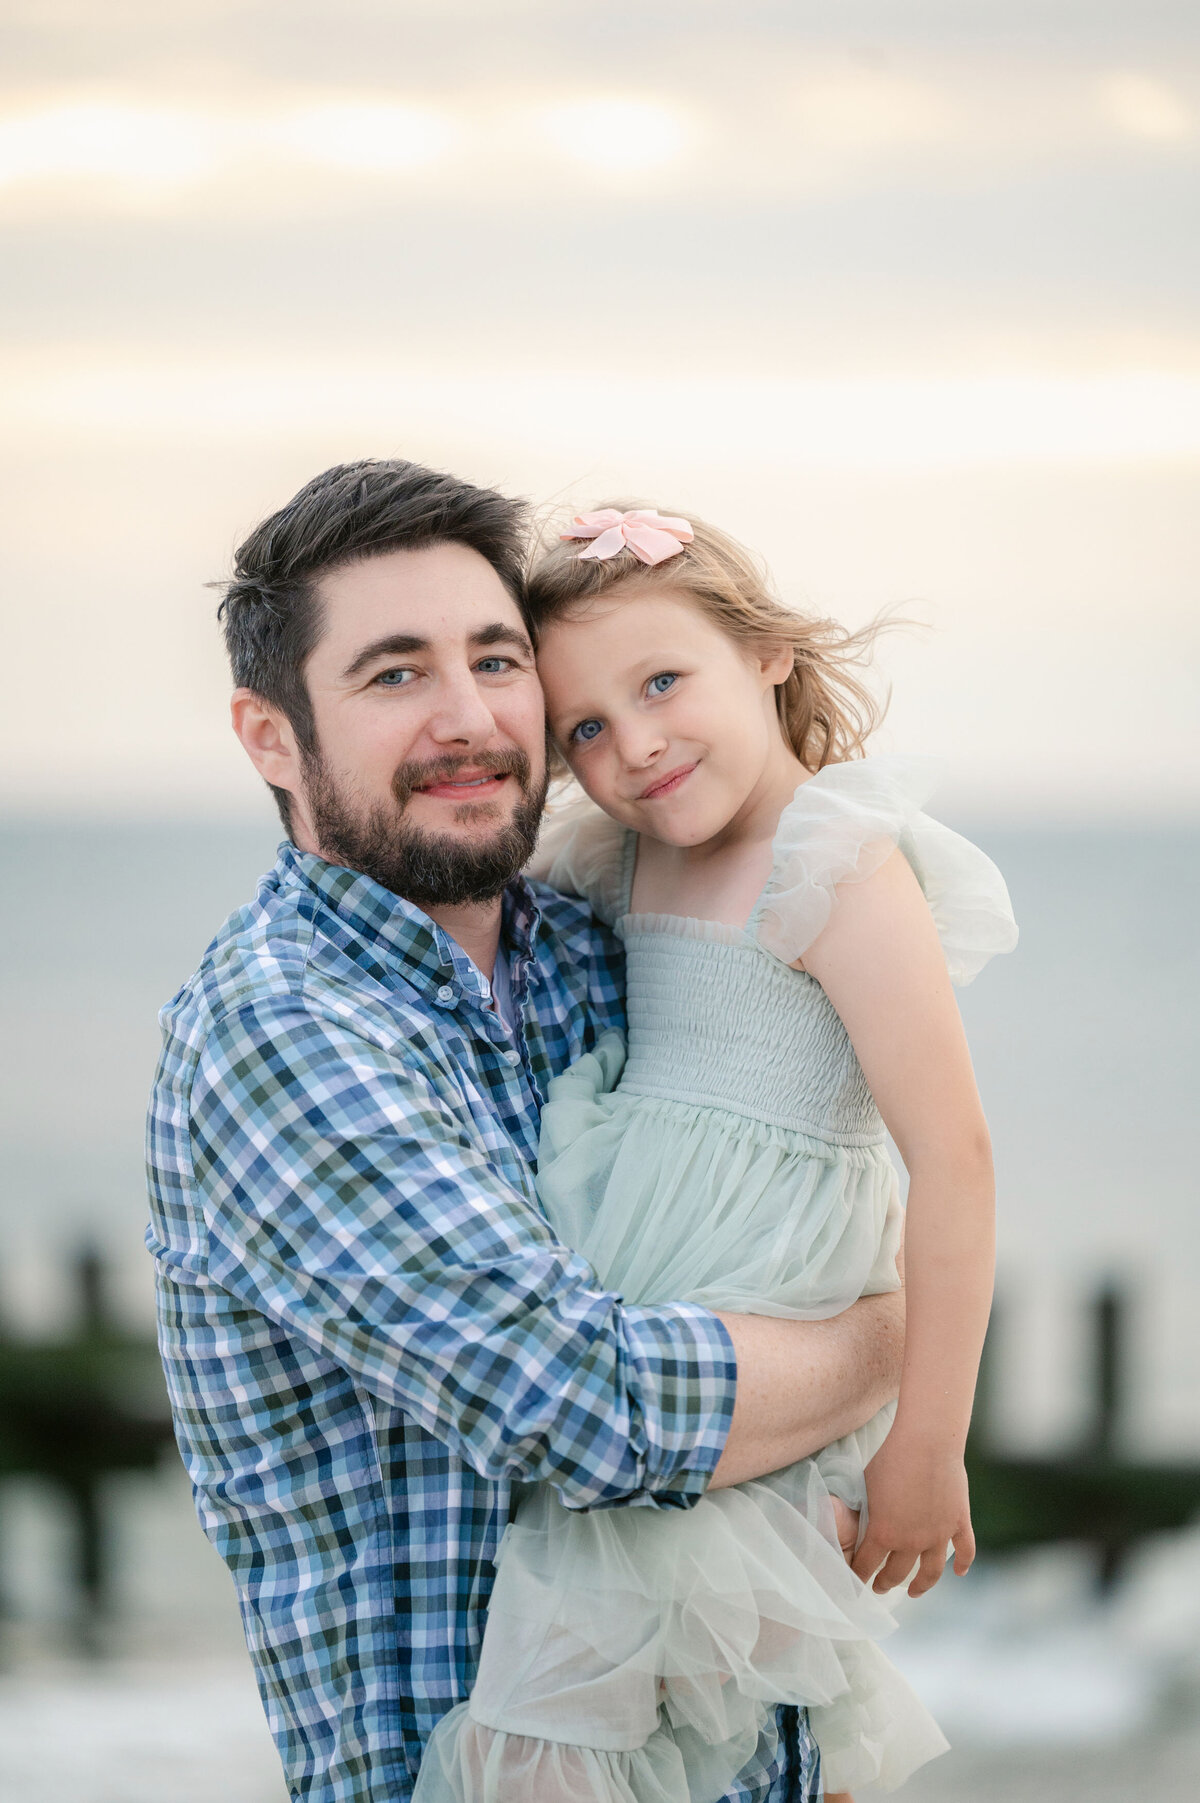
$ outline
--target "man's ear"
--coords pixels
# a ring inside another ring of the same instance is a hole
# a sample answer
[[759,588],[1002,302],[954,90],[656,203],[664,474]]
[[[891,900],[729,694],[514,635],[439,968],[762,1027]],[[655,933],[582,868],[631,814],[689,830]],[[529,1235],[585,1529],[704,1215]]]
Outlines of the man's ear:
[[258,772],[270,787],[286,790],[297,798],[302,794],[300,750],[293,729],[285,714],[246,687],[234,691],[231,700],[231,720],[233,729]]

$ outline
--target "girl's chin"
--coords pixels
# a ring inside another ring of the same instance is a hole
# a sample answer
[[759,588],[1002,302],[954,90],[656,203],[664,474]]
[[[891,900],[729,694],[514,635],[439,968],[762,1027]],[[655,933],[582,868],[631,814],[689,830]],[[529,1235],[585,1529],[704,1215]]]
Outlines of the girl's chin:
[[719,808],[697,806],[695,800],[668,797],[648,805],[606,804],[599,796],[593,796],[599,805],[622,824],[659,842],[681,848],[697,846],[716,836],[728,822]]
[[680,848],[695,847],[714,837],[720,830],[721,823],[701,819],[693,813],[689,816],[681,812],[673,817],[659,817],[648,823],[641,824],[640,829],[661,842]]

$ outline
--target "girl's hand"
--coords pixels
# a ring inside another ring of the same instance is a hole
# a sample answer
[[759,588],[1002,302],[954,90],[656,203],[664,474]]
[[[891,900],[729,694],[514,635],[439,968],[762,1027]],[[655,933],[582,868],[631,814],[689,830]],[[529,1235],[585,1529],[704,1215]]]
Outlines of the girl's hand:
[[839,1546],[847,1562],[852,1563],[857,1540],[860,1520],[859,1511],[851,1509],[841,1498],[831,1497]]
[[923,1595],[939,1580],[945,1567],[948,1543],[953,1542],[955,1574],[964,1575],[974,1559],[976,1547],[970,1520],[968,1484],[961,1456],[932,1448],[894,1429],[867,1467],[868,1527],[862,1543],[850,1563],[855,1574],[879,1593],[887,1592],[905,1580],[919,1561],[919,1570],[908,1587],[909,1596]]

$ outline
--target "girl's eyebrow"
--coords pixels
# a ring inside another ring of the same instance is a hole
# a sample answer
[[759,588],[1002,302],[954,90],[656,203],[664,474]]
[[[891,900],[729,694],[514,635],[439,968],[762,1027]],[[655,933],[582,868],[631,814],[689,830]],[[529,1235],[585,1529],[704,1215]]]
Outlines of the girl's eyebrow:
[[552,733],[563,738],[582,721],[604,716],[604,709],[597,705],[584,705],[572,703],[552,715],[547,709],[547,722]]
[[[687,660],[679,655],[652,649],[615,674],[621,680],[644,682],[651,675],[665,668],[675,668]],[[547,715],[553,732],[560,735],[567,722],[573,725],[602,714],[603,710],[596,707],[574,705],[568,710],[564,710],[556,715]]]
[[573,708],[568,711],[563,711],[556,715],[547,715],[549,726],[554,733],[561,734],[567,728],[568,724],[577,724],[581,721],[593,717],[593,713],[585,708]]

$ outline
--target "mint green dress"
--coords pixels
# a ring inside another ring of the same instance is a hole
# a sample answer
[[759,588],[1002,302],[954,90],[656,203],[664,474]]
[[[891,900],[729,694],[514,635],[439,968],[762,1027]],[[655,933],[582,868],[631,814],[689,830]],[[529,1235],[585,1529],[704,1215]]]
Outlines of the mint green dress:
[[[604,1284],[635,1304],[689,1300],[717,1309],[801,1318],[830,1317],[861,1295],[895,1288],[901,1209],[883,1125],[840,1019],[815,979],[791,967],[827,923],[840,884],[868,877],[898,844],[923,885],[954,979],[967,982],[990,956],[1015,944],[1016,931],[1003,878],[981,851],[920,812],[929,776],[924,761],[877,758],[827,767],[801,786],[779,820],[771,876],[745,928],[629,910],[637,837],[584,802],[547,825],[534,871],[557,888],[584,896],[625,942],[629,1045],[610,1034],[552,1084],[542,1121],[538,1194],[557,1233],[590,1260]],[[706,1494],[688,1511],[635,1507],[573,1513],[548,1486],[527,1491],[503,1541],[475,1689],[434,1731],[422,1767],[414,1803],[718,1803],[749,1759],[777,1703],[808,1707],[827,1789],[896,1785],[946,1745],[939,1729],[876,1644],[894,1625],[890,1606],[852,1575],[836,1543],[831,1496],[864,1505],[863,1469],[891,1425],[889,1410],[821,1454],[761,1480]]]

